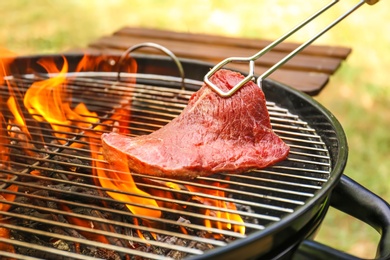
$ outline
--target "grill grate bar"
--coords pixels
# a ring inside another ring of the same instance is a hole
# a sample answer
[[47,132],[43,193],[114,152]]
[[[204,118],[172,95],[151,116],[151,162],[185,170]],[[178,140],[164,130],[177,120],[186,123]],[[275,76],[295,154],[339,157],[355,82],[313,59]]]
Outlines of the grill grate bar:
[[[278,221],[280,218],[260,214],[256,214],[235,210],[222,209],[217,207],[209,206],[178,200],[160,198],[156,198],[152,196],[142,196],[146,198],[153,198],[159,201],[172,202],[182,205],[208,209],[212,209],[220,211],[238,214],[244,216],[267,220],[274,221]],[[248,203],[242,200],[238,200],[211,195],[186,191],[175,191],[179,194],[193,195],[197,194],[197,196],[207,198],[228,202],[240,202],[249,206],[267,208],[285,212],[290,212],[292,211],[284,208],[270,207],[265,204],[255,203]],[[211,217],[199,214],[190,213],[183,211],[185,212],[180,212],[180,214],[201,219],[213,220],[223,222],[228,222],[227,220],[216,217]],[[137,196],[139,195],[129,192],[117,191],[110,189],[100,187],[96,187],[97,190],[108,191],[124,194],[129,194],[133,196]],[[33,184],[21,183],[20,182],[8,181],[9,184],[13,183],[22,186],[38,189],[40,187]],[[48,187],[42,187],[40,189],[55,192],[60,192],[68,194],[75,194],[71,192]],[[36,179],[50,180],[54,180],[59,183],[72,184],[71,181],[54,179],[40,176]],[[153,185],[141,184],[138,186],[149,186],[156,189],[171,191],[169,188],[165,188]],[[78,194],[79,197],[82,197],[94,199],[102,199],[98,197],[86,194]],[[162,207],[159,208],[159,210],[172,213],[178,213],[178,210],[174,210]],[[95,187],[87,184],[80,184],[78,183],[73,185],[77,187],[91,188],[95,188]],[[252,226],[249,224],[243,224],[249,227],[263,229],[263,227],[256,226]],[[103,198],[105,200],[115,202],[115,200],[108,198]],[[128,202],[129,205],[140,206],[140,205],[134,203]],[[150,206],[142,206],[146,208],[157,209]],[[18,174],[18,176],[28,176],[28,174]],[[233,221],[229,223],[240,224]],[[230,189],[222,189],[228,192]],[[154,219],[154,221],[160,221],[155,219]]]
[[[278,129],[283,128],[281,129],[294,130],[292,131],[286,131],[278,130],[280,134],[293,134],[297,135],[299,134],[302,136],[308,137],[311,138],[318,138],[318,137],[315,133],[314,129],[311,129],[304,126],[286,125],[287,122],[289,122],[289,120],[287,120],[280,118],[277,119],[275,118],[274,122],[281,122],[277,124],[275,123],[273,123],[271,124],[274,129],[276,128]],[[301,133],[297,133],[296,131],[305,131],[306,134],[305,135]]]
[[[155,94],[162,95],[169,97],[175,97],[179,93],[182,95],[191,95],[193,91],[185,90],[169,87],[148,85],[135,83],[132,83],[135,78],[140,79],[152,80],[153,81],[158,82],[160,78],[164,81],[176,83],[174,82],[180,83],[182,80],[175,77],[147,74],[142,74],[136,73],[136,74],[121,72],[121,81],[117,81],[118,72],[105,72],[101,71],[97,72],[91,71],[86,72],[77,72],[75,73],[69,72],[65,75],[68,79],[67,86],[72,87],[79,86],[83,88],[91,89],[92,92],[97,93],[101,93],[109,91],[115,94],[120,95],[130,93],[134,90],[137,90],[136,85],[145,86],[139,90],[141,91],[145,90],[155,91]],[[4,79],[10,82],[14,82],[19,86],[26,89],[34,82],[48,79],[60,75],[57,73],[41,73],[39,74],[33,74],[13,75],[4,77]],[[194,85],[198,86],[202,84],[202,82],[197,80],[185,79],[186,85]]]
[[[135,74],[121,73],[121,82],[116,81],[117,73],[89,72],[87,73],[68,73],[67,92],[72,94],[67,101],[74,105],[84,103],[89,111],[97,112],[97,116],[83,115],[97,122],[89,123],[82,120],[70,120],[71,125],[67,126],[58,123],[62,130],[55,130],[45,121],[37,123],[36,118],[40,115],[30,115],[24,110],[27,124],[33,140],[28,141],[16,128],[5,132],[14,136],[0,136],[0,140],[10,140],[4,146],[11,151],[6,155],[13,159],[9,162],[0,162],[9,168],[0,168],[1,173],[14,176],[14,179],[0,181],[6,185],[18,185],[19,191],[2,190],[2,192],[16,195],[19,200],[4,202],[15,208],[23,208],[27,210],[35,210],[44,214],[61,215],[65,217],[73,217],[101,225],[112,225],[117,229],[126,229],[155,234],[159,236],[170,236],[196,243],[204,243],[214,247],[226,246],[230,241],[209,236],[205,237],[196,235],[200,232],[220,235],[233,240],[242,238],[253,232],[262,230],[293,212],[315,194],[328,179],[331,168],[329,154],[324,143],[314,129],[296,115],[272,102],[266,102],[273,129],[291,148],[288,159],[272,167],[243,174],[222,174],[198,178],[194,181],[181,180],[131,173],[140,190],[173,194],[172,197],[136,194],[130,191],[123,191],[116,189],[104,188],[97,184],[101,180],[113,180],[109,177],[104,179],[91,173],[95,170],[105,170],[107,176],[111,176],[109,166],[105,161],[92,158],[90,144],[101,148],[100,133],[126,128],[131,136],[151,133],[169,122],[179,114],[187,104],[194,91],[180,90],[181,79],[173,77],[137,74],[137,83],[133,83]],[[106,236],[115,239],[122,239],[139,243],[148,243],[158,247],[185,252],[191,255],[202,254],[202,250],[184,246],[170,245],[158,240],[146,241],[139,237],[86,226],[75,227],[67,222],[59,222],[52,219],[43,219],[39,216],[21,215],[10,210],[3,215],[22,222],[28,220],[44,225],[62,227]],[[19,88],[21,94],[25,93],[34,82],[46,79],[59,74],[27,74],[20,77],[7,77]],[[44,203],[61,203],[72,208],[98,212],[117,217],[113,219],[107,219],[101,216],[25,203],[22,199],[40,201]],[[74,237],[44,231],[36,232],[33,228],[2,223],[12,230],[22,230],[27,233],[72,241]],[[131,201],[122,202],[109,197],[107,192],[157,200],[159,206],[145,205]],[[161,211],[165,217],[140,216],[127,209],[126,205]],[[231,229],[220,229],[215,226],[207,226],[201,221],[212,221],[246,228],[246,234],[241,234]],[[244,223],[213,215],[202,214],[206,210],[224,213],[236,214],[243,218]],[[209,205],[199,202],[208,199],[236,205],[237,209]],[[112,250],[145,257],[144,253],[130,248],[118,250],[118,244],[113,244]],[[185,80],[186,86],[197,90],[204,82]],[[120,111],[128,111],[130,118],[112,119]],[[136,219],[156,223],[158,226],[138,225]],[[4,95],[4,101],[8,97],[7,86],[0,87],[0,95]],[[81,244],[96,246],[96,241],[80,240]],[[226,195],[206,194],[202,190],[213,190]],[[177,184],[180,190],[174,190],[167,182]],[[105,243],[98,243],[99,247],[111,250]],[[186,185],[199,189],[199,192],[190,191]],[[1,107],[0,111],[8,116],[8,109]],[[22,147],[25,152],[12,153]],[[177,229],[159,228],[162,226],[171,226]],[[160,259],[154,253],[150,259]],[[42,175],[29,174],[35,170]],[[16,97],[17,102],[24,103],[21,98]],[[183,217],[184,222],[180,221],[176,216]],[[212,184],[216,182],[220,183],[218,187]],[[23,242],[25,247],[31,243]],[[88,128],[79,127],[80,123]],[[119,219],[131,219],[126,222]],[[96,162],[102,166],[96,167]],[[122,179],[121,183],[128,183]],[[183,229],[192,231],[187,233]]]
[[[102,243],[103,242],[92,241],[85,239],[74,237],[70,237],[56,233],[39,230],[26,227],[20,227],[0,222],[0,227],[2,227],[10,229],[17,230],[21,232],[27,232],[35,235],[46,236],[44,237],[55,238],[64,240],[75,243],[74,242],[91,246],[103,248],[122,253],[139,256],[152,259],[170,259],[172,258],[163,257],[158,255],[131,249],[114,245]],[[62,251],[62,253],[59,253],[58,250],[53,249],[49,250],[59,255],[65,255],[63,256],[70,255],[68,251]],[[16,240],[12,240],[11,244],[15,243]],[[84,259],[79,256],[78,260],[79,259]],[[204,252],[200,251],[200,253]]]
[[[164,101],[175,107],[182,107],[186,105],[186,101],[193,92],[189,91],[173,89],[168,87],[154,87],[149,85],[117,82],[109,80],[96,80],[96,83],[87,82],[82,78],[78,78],[76,82],[70,81],[67,85],[67,89],[74,94],[74,101],[80,101],[75,97],[84,94],[87,87],[88,92],[97,94],[94,100],[90,100],[101,106],[107,107],[111,107],[109,100],[100,100],[99,94],[104,94],[109,91],[111,95],[121,99],[128,99],[134,95],[138,97],[144,96],[147,101],[152,101],[150,98],[152,95],[156,102],[160,101]],[[37,75],[32,75],[31,79],[26,79],[20,78],[16,80],[19,84],[22,83],[26,84],[21,90],[27,91],[28,87],[37,80],[43,80],[48,78],[46,77],[37,77]],[[115,104],[113,101],[111,104]]]
[[[316,145],[321,145],[324,143],[321,141],[317,141],[306,139],[300,139],[287,137],[283,136],[284,137],[280,137],[285,141],[289,141],[292,142],[301,143]],[[274,131],[277,132],[277,130]]]
[[317,174],[321,174],[325,175],[328,174],[328,171],[324,170],[311,169],[301,168],[283,167],[285,166],[283,166],[276,165],[272,168],[283,170],[289,170],[294,171],[298,173],[307,172]]
[[[283,212],[292,212],[292,210],[286,206],[282,207],[269,206],[271,205],[260,203],[256,203],[245,200],[233,199],[227,198],[229,197],[223,198],[217,197],[213,195],[206,194],[193,192],[181,191],[174,191],[182,194],[189,194],[187,195],[193,194],[201,197],[213,199],[218,199],[222,201],[228,202],[232,202],[253,207],[265,208]],[[196,183],[190,184],[197,187],[211,188],[222,191],[226,192],[233,195],[239,195],[254,196],[258,198],[267,198],[267,200],[281,201],[286,202],[288,201],[294,204],[300,204],[304,202],[298,201],[298,202],[281,197],[265,195],[265,194],[249,192],[241,191],[233,189],[224,188],[207,186]],[[243,188],[244,187],[250,187],[259,189],[279,191],[284,193],[284,190],[279,190],[270,188],[266,186],[254,185],[245,184],[241,184]],[[219,179],[215,179],[203,177],[199,177],[198,180],[207,180],[218,181],[222,183],[236,185],[240,184],[239,182],[226,181]],[[264,216],[269,219],[277,220],[279,218],[268,216]],[[293,192],[289,192],[289,194],[296,194]],[[297,193],[297,195],[303,195],[298,193]]]
[[[136,237],[131,237],[117,233],[105,231],[106,230],[97,230],[93,228],[88,228],[80,226],[76,226],[71,224],[59,222],[31,216],[26,216],[7,212],[3,215],[11,217],[18,218],[30,221],[35,221],[39,223],[42,223],[50,225],[55,225],[55,226],[68,228],[95,234],[107,236],[120,239],[125,239],[130,241],[144,244],[148,244],[173,250],[183,251],[188,253],[195,254],[200,254],[203,252],[198,250],[190,248],[183,247],[175,245],[170,245],[170,244],[157,241],[150,240],[144,241],[146,240]],[[101,222],[102,219],[89,217],[85,215],[77,214],[68,214],[78,218],[82,217],[83,219],[87,219],[93,221],[97,221]],[[20,230],[28,232],[28,228],[21,227]],[[222,246],[227,245],[224,243],[220,243],[217,245]],[[72,239],[72,237],[68,237],[67,240]],[[64,212],[54,212],[62,214]],[[206,242],[212,242],[211,238],[210,240]],[[44,210],[44,208],[40,208],[40,210]],[[107,221],[107,225],[111,223]]]
[[[61,199],[53,198],[48,198],[41,196],[33,194],[25,194],[9,191],[5,191],[5,193],[14,194],[18,194],[22,196],[37,199],[41,199],[45,201],[49,201],[53,202],[64,203],[69,205],[89,208],[112,213],[129,217],[140,217],[128,211],[123,211],[104,207],[95,205],[91,206],[78,202],[70,201]],[[193,229],[197,229],[202,231],[213,232],[217,232],[223,235],[239,238],[244,236],[240,234],[226,230],[221,230],[214,228],[210,228],[200,225],[188,223],[183,223],[180,225]],[[152,221],[158,221],[164,224],[177,225],[177,222],[169,219],[157,218],[142,216],[142,218]],[[164,234],[170,234],[163,230],[141,226],[137,226],[140,230],[157,233]],[[70,213],[63,211],[58,211],[53,209],[43,208],[39,208],[44,211],[54,212],[66,215],[70,215]],[[263,229],[264,227],[257,226],[250,223],[245,223],[244,226],[251,228],[259,229]],[[98,198],[107,202],[117,202],[110,198],[106,197]],[[74,192],[66,191],[60,191],[61,193],[69,195],[74,195]],[[118,225],[130,227],[134,227],[134,225],[123,223],[118,224]],[[58,190],[51,188],[45,188],[45,190],[55,192],[59,192]],[[6,202],[7,204],[14,205],[22,205],[15,202]],[[28,185],[27,187],[39,188],[41,186],[35,185]],[[34,206],[24,204],[24,207],[35,208]],[[209,244],[220,244],[220,241],[215,241]],[[89,198],[94,198],[93,196],[83,195],[84,197]],[[88,218],[87,216],[83,215],[79,215],[80,218]],[[210,218],[210,220],[220,220],[219,218]],[[179,237],[183,235],[179,233],[175,235]],[[104,222],[104,219],[100,219],[99,222]],[[18,184],[18,182],[14,182],[12,183]],[[221,223],[222,222],[225,221],[221,219]],[[233,222],[237,225],[239,223]],[[111,220],[109,223],[113,223]]]
[[[304,146],[291,143],[290,145],[289,143],[290,148],[295,149],[302,150],[306,150],[314,152],[318,152],[322,154],[325,154],[325,159],[328,159],[326,155],[327,151],[328,152],[325,148],[317,147]],[[316,154],[314,155],[309,153],[309,156],[318,156],[318,154]],[[281,138],[285,140],[287,139],[285,138]],[[293,149],[291,152],[295,152]]]
[[[96,258],[95,257],[91,257],[67,251],[57,249],[44,246],[35,244],[33,247],[36,251],[37,250],[47,253],[56,254],[54,255],[59,256],[68,257],[66,258],[72,257],[72,259],[91,260],[96,260]],[[32,248],[32,244],[28,242],[25,242],[13,239],[9,239],[1,237],[0,238],[0,242],[2,243],[6,243],[11,245],[18,246],[26,248]],[[33,260],[42,260],[42,258],[37,258],[18,254],[10,253],[4,251],[0,251],[0,256],[3,256],[8,257],[11,259]]]
[[[133,196],[137,196],[147,198],[153,198],[160,201],[171,202],[188,206],[194,206],[201,208],[212,209],[225,212],[234,213],[244,216],[252,217],[260,219],[264,219],[268,220],[275,221],[279,220],[279,218],[258,214],[253,214],[249,212],[244,212],[242,211],[225,209],[217,207],[198,204],[188,202],[179,200],[168,199],[160,197],[146,196],[139,195],[131,192],[127,192],[110,189],[82,183],[75,183],[71,181],[59,179],[50,178],[41,176],[33,176],[37,179],[49,180],[53,180],[58,183],[71,184],[76,187],[93,188],[97,190],[108,191],[124,194],[128,194]],[[75,192],[63,190],[59,190],[54,188],[48,187],[43,187],[32,183],[28,183],[13,181],[8,180],[7,182],[11,184],[16,184],[16,185],[55,192],[60,192],[64,194],[75,195]],[[229,223],[240,224],[233,221],[230,221],[216,217],[208,216],[200,214],[183,211],[180,214],[192,217],[196,217],[198,219],[205,219]],[[147,208],[154,209],[158,209],[165,212],[176,213],[179,211],[173,209],[160,207],[161,208],[157,208],[152,206],[140,205],[136,203],[127,202],[126,204]],[[101,197],[97,197],[93,195],[85,194],[78,194],[76,195],[83,198],[100,199],[112,202],[116,202],[116,200],[109,198]],[[209,197],[213,199],[224,201],[228,201],[228,199],[217,196],[199,193],[198,195],[204,197]],[[245,223],[246,226],[257,229],[263,229],[263,227],[256,226],[251,226],[250,223]],[[16,175],[21,176],[30,176],[27,174],[15,173]],[[158,189],[164,190],[165,189],[161,187],[153,185],[152,187]],[[149,185],[143,184],[139,184],[139,186],[147,186]],[[197,193],[185,192],[188,194],[195,194]],[[162,221],[159,219],[152,219],[155,221]],[[177,193],[185,193],[182,191],[177,191]],[[37,169],[41,169],[41,167],[36,167]],[[235,200],[229,200],[233,202]],[[204,228],[201,225],[200,228]],[[169,190],[168,188],[165,190]]]
[[316,162],[308,160],[303,160],[292,158],[288,158],[288,160],[296,162],[298,162],[306,164],[313,164],[317,165],[328,166],[329,168],[330,164],[327,162],[323,162],[325,163],[319,162],[316,161]]
[[[259,193],[247,192],[241,191],[243,192],[235,192],[242,195],[252,196],[258,198],[265,198],[269,200],[279,201],[297,205],[302,205],[304,204],[304,200],[297,200],[280,197],[272,196],[273,195]],[[286,189],[280,188],[275,188],[263,185],[257,184],[259,185],[242,184],[243,187],[260,189],[263,190],[284,193],[286,193],[290,195],[296,195],[304,197],[311,197],[314,195],[311,193],[306,193],[292,190],[286,191]],[[260,181],[262,180],[258,178],[254,178],[250,176],[235,175],[231,175],[237,178],[239,178],[243,180],[253,180]],[[301,187],[305,187],[305,185],[293,185],[291,186]],[[281,182],[276,182],[275,180],[275,184],[276,183],[282,184]],[[309,188],[314,189],[312,188],[316,186],[310,186]],[[234,192],[234,190],[229,190],[230,192]],[[292,211],[291,209],[287,209],[287,210]],[[283,183],[283,184],[287,184],[288,183]],[[317,189],[319,188],[314,188]]]
[[[317,138],[319,137],[317,136],[312,134],[296,132],[294,131],[287,131],[278,129],[274,129],[274,132],[278,134],[283,138],[283,135],[288,135],[296,137],[302,137],[306,139],[306,138],[311,140],[312,142],[311,138],[318,140],[321,140]],[[322,141],[318,141],[316,142],[324,144],[323,143]],[[299,128],[295,129],[298,130],[298,129]]]
[[[257,189],[277,191],[283,194],[292,194],[306,197],[310,197],[311,194],[301,192],[297,192],[287,189],[274,188],[263,185],[253,185],[245,184],[240,182],[226,181],[215,178],[200,177],[199,180],[217,181],[231,185],[256,188]],[[235,200],[227,198],[222,198],[217,196],[206,194],[198,193],[197,196],[229,202],[235,202],[253,207],[270,208],[274,209],[274,210],[291,212],[291,209],[284,207],[271,207],[267,204],[255,203],[244,200]],[[282,201],[300,205],[304,203],[303,201],[298,201],[274,196],[264,195],[260,193],[253,194],[250,192],[239,191],[232,189],[212,187],[214,189],[223,191],[229,193],[241,195],[254,196],[261,198],[267,197],[268,200]],[[267,183],[279,183],[288,184],[294,186],[305,187],[313,189],[318,189],[318,187],[300,184],[296,185],[293,183],[273,181],[269,179],[253,177],[250,179],[257,181],[261,181]],[[29,168],[43,171],[47,170],[64,174],[78,176],[76,175],[85,176],[73,172],[56,170],[49,168],[37,166]],[[165,178],[161,180],[174,182],[180,184],[186,184],[198,187],[211,188],[209,185],[205,185]],[[168,188],[164,188],[154,185],[150,185],[139,183],[139,186],[144,187],[146,186],[152,188],[163,190],[172,191]],[[67,182],[64,180],[60,180],[53,178],[43,177],[41,176],[36,178],[41,178],[58,182]],[[77,167],[80,165],[61,162],[57,165],[67,165],[73,167]],[[195,194],[194,192],[184,191],[176,191],[174,192],[188,195]],[[234,176],[238,178],[245,178],[249,179],[249,177],[240,175],[233,175],[229,174],[228,176]],[[29,165],[14,162],[14,165],[29,167]],[[159,179],[156,177],[152,177],[141,175],[139,176],[147,177],[151,179]],[[74,183],[75,186],[82,186],[83,184]],[[177,203],[191,205],[184,202],[179,201]],[[259,214],[252,217],[263,218]],[[50,160],[42,159],[38,159],[41,161],[46,161],[50,162]],[[88,177],[97,179],[99,177],[92,176]],[[101,187],[95,187],[98,189],[106,190]],[[264,216],[269,220],[270,216]],[[240,213],[244,215],[249,215],[244,213]],[[163,201],[165,199],[159,199]]]
[[[325,161],[329,158],[326,155],[316,154],[305,153],[292,150],[290,150],[290,154],[298,155],[300,156],[307,157],[311,157],[313,159],[323,159]],[[323,164],[323,165],[329,166],[330,168],[330,163],[328,162]],[[324,149],[315,149],[318,151],[324,151]],[[291,156],[289,159],[290,160],[292,160]],[[306,161],[305,162],[306,164]]]
[[[300,187],[305,187],[311,189],[317,190],[318,186],[301,183],[296,183],[289,181],[285,180],[285,181],[265,177],[263,177],[257,173],[261,173],[261,171],[252,171],[251,174],[221,174],[229,177],[234,177],[238,179],[237,181],[232,181],[218,180],[222,183],[232,184],[239,185],[246,185],[253,186],[249,183],[241,183],[240,181],[244,179],[250,179],[258,183],[252,187],[257,187],[263,189],[269,190],[278,191],[282,193],[294,194],[304,196],[308,196],[308,193],[295,191],[291,189],[290,190],[286,189],[279,189],[268,186],[269,185],[273,183],[285,184],[286,185]],[[207,180],[210,178],[205,177],[201,177],[198,179]],[[285,199],[281,197],[280,198],[276,197],[274,199],[276,200],[281,199]],[[267,186],[263,186],[261,184],[266,182]],[[262,194],[257,194],[260,195]]]
[[275,175],[289,177],[299,179],[304,179],[316,182],[326,182],[327,180],[327,178],[320,178],[311,176],[307,176],[294,174],[289,174],[285,172],[279,172],[268,170],[266,170],[262,169],[264,170],[259,170],[259,172],[264,173],[270,174],[271,175]]
[[[131,212],[105,208],[97,205],[90,206],[82,203],[54,198],[49,198],[32,194],[26,194],[9,191],[3,191],[6,193],[13,194],[45,201],[68,204],[68,205],[77,206],[108,212],[134,218],[140,217],[131,213]],[[210,227],[207,227],[200,225],[188,223],[180,223],[181,226],[202,231],[212,232],[216,232],[220,234],[237,238],[245,237],[238,233],[226,230],[222,230]],[[14,201],[12,202],[7,201],[6,204],[28,208],[37,209],[44,211],[66,215],[75,215],[80,218],[85,219],[92,219],[86,215],[76,214],[49,208],[47,207],[42,207],[19,203]],[[158,221],[164,224],[178,225],[177,221],[167,219],[142,216],[142,218],[152,221]],[[170,234],[163,230],[141,226],[137,226],[137,229],[144,231],[152,232],[162,234]],[[258,230],[265,229],[260,225],[254,225],[250,223],[240,223],[232,221],[231,224],[237,224]],[[23,183],[17,182],[11,182],[14,184],[33,188],[37,189],[42,187],[38,185],[23,185]],[[110,198],[104,197],[99,199],[109,202],[117,202]],[[126,227],[134,227],[136,226],[124,223],[117,224]],[[69,195],[74,195],[74,192],[65,191],[61,191],[61,193]],[[44,188],[46,191],[59,192],[58,190],[51,188]],[[222,222],[227,221],[222,219],[209,217],[210,220],[217,220]],[[223,245],[219,241],[215,241],[209,244]],[[175,233],[175,236],[187,238],[180,233]],[[103,219],[98,219],[97,222],[107,222]],[[108,223],[115,223],[111,219]],[[88,197],[88,195],[84,195],[82,196]]]
[[290,122],[296,124],[302,125],[306,125],[307,127],[307,123],[303,121],[301,121],[297,115],[294,115],[288,112],[287,110],[276,105],[275,103],[266,101],[266,103],[267,109],[271,119],[275,118],[276,119],[277,119],[281,117],[284,118]]

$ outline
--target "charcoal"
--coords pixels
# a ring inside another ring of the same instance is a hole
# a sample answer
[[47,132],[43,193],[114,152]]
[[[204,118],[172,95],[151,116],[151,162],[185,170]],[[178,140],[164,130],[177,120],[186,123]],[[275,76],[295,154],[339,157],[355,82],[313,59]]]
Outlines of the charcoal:
[[[47,154],[43,152],[35,156],[46,159],[38,160],[32,157],[22,162],[36,165],[29,170],[37,169],[36,175],[20,174],[17,179],[24,185],[19,185],[18,191],[26,196],[16,196],[15,202],[21,205],[30,205],[30,207],[18,206],[13,206],[11,212],[32,218],[8,218],[7,221],[17,226],[47,231],[51,233],[69,237],[69,241],[64,239],[35,234],[24,231],[11,230],[11,239],[22,241],[64,251],[102,259],[117,260],[135,260],[142,259],[142,257],[120,253],[101,247],[73,242],[72,238],[94,241],[94,236],[99,234],[53,224],[49,222],[64,223],[73,225],[69,214],[55,214],[59,210],[64,210],[62,202],[67,201],[74,202],[64,206],[69,207],[69,212],[80,215],[88,216],[107,221],[95,221],[81,218],[87,226],[99,230],[121,234],[128,236],[129,240],[104,235],[107,243],[117,246],[168,257],[174,259],[181,259],[189,256],[185,252],[152,245],[146,242],[154,240],[156,235],[157,241],[167,244],[207,251],[214,248],[213,245],[169,235],[153,234],[124,226],[110,224],[110,221],[135,224],[142,223],[149,225],[150,223],[141,219],[134,220],[133,216],[129,212],[124,202],[116,201],[107,195],[104,190],[95,187],[96,183],[92,177],[91,160],[87,159],[90,155],[86,153],[81,156],[77,149],[65,149],[58,153]],[[210,238],[210,233],[193,229],[183,224],[201,224],[203,220],[178,214],[174,212],[164,212],[162,217],[172,221],[177,224],[167,224],[159,223],[158,228],[175,232],[184,232],[196,237]],[[68,259],[57,254],[19,246],[14,246],[16,253],[44,259]],[[182,210],[189,212],[200,213],[196,206],[184,206],[169,201],[163,203],[163,207]],[[134,176],[135,181],[143,184],[152,186],[168,187],[164,181],[155,180]],[[188,194],[172,193],[172,199],[197,203],[201,203]],[[27,157],[25,151],[17,148],[19,144],[15,140],[15,152],[13,160],[18,161]],[[252,212],[250,207],[237,204],[237,210]],[[218,239],[228,243],[236,238],[220,236]],[[147,241],[143,243],[133,241],[130,237],[141,237]],[[101,208],[110,208],[125,214],[115,214],[109,211],[101,210]],[[159,196],[153,188],[145,188],[145,192]],[[243,216],[244,221],[250,223],[256,223],[255,219]]]
[[[101,259],[112,260],[120,260],[122,259],[120,255],[117,252],[110,250],[102,248],[93,248],[96,250],[93,250],[91,256]],[[83,253],[85,254],[86,252],[84,251]]]
[[88,204],[100,204],[102,200],[101,199],[101,192],[99,192],[99,190],[91,188],[82,187],[73,185],[65,184],[59,183],[61,184],[56,184],[46,185],[50,188],[55,189],[55,191],[49,191],[49,195],[55,197],[66,199],[73,201],[77,198],[78,201],[81,202]]

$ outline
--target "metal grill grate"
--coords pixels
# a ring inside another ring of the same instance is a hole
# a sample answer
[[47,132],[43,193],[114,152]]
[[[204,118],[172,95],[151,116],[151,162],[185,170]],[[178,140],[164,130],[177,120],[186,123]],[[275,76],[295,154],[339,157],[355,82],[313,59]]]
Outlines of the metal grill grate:
[[[130,131],[130,135],[148,134],[166,124],[181,112],[193,92],[179,89],[180,79],[174,77],[150,75],[138,75],[137,84],[131,84],[134,74],[121,73],[121,82],[116,81],[116,73],[88,72],[67,75],[70,79],[67,91],[72,93],[71,103],[75,105],[81,102],[85,104],[89,110],[97,113],[97,123],[89,124],[89,131],[94,133],[89,140],[85,139],[86,130],[71,126],[72,132],[55,131],[46,121],[39,122],[25,112],[26,123],[31,134],[31,141],[27,142],[19,127],[14,124],[0,139],[6,149],[3,157],[11,161],[1,161],[0,166],[2,194],[17,195],[13,201],[2,200],[3,204],[11,205],[10,210],[1,212],[0,228],[9,231],[9,236],[0,237],[0,243],[14,246],[14,252],[0,251],[0,256],[26,259],[51,258],[95,259],[95,257],[119,259],[129,255],[153,259],[178,258],[200,254],[213,248],[224,246],[237,239],[241,239],[254,232],[260,231],[288,216],[315,194],[329,178],[331,168],[328,150],[315,130],[297,116],[271,102],[266,102],[274,131],[292,148],[288,159],[272,167],[239,175],[223,174],[198,178],[195,182],[147,176],[132,173],[139,189],[169,192],[173,197],[150,197],[167,206],[157,208],[163,213],[163,218],[145,217],[140,218],[126,209],[126,204],[153,209],[153,207],[129,202],[125,203],[113,199],[105,192],[110,191],[135,196],[142,196],[130,192],[113,190],[96,185],[97,176],[92,174],[96,162],[108,168],[104,161],[91,157],[90,142],[100,147],[99,135],[104,132],[121,129],[124,124]],[[11,86],[19,88],[21,98],[34,81],[45,79],[49,75],[26,75],[6,77]],[[226,229],[204,226],[206,220],[245,226],[245,234]],[[204,215],[205,209],[240,215],[245,223],[241,223],[214,215]],[[201,199],[211,199],[235,204],[237,209],[217,207],[200,203]],[[185,185],[223,192],[224,196],[189,191]],[[120,110],[131,115],[129,120],[107,120]],[[13,116],[4,106],[0,108],[5,120],[3,127],[11,127],[6,122]],[[203,82],[186,79],[186,85],[193,89],[199,88]],[[0,90],[2,101],[9,98],[8,86],[3,85]],[[166,184],[173,183],[183,188],[177,191]],[[84,224],[76,225],[68,219],[78,219]],[[10,189],[11,185],[18,186],[18,191]],[[97,126],[104,130],[93,130]],[[196,195],[199,200],[191,199]]]

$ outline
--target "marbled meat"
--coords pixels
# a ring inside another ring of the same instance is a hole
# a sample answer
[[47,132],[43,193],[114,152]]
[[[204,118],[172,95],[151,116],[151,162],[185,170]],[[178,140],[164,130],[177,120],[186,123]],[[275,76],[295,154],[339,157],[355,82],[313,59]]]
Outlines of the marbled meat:
[[[120,158],[127,158],[128,167],[135,172],[151,175],[185,179],[211,175],[217,173],[241,173],[253,169],[264,168],[285,159],[289,152],[289,146],[274,133],[272,129],[263,91],[254,82],[248,82],[230,97],[225,98],[220,96],[205,84],[195,93],[191,97],[186,107],[181,114],[166,125],[151,134],[134,137],[129,137],[115,133],[102,134],[103,155],[110,164],[120,163]],[[223,69],[213,75],[210,80],[224,91],[233,87],[245,77],[239,73]]]

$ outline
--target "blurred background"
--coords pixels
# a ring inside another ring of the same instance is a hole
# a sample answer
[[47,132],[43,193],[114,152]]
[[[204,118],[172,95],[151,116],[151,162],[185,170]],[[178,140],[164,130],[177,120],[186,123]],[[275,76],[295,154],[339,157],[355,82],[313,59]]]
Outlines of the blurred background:
[[[263,1],[203,0],[191,1],[169,0],[70,0],[66,1],[58,0],[15,0],[0,2],[1,17],[0,22],[0,47],[21,55],[55,53],[72,49],[86,47],[88,43],[104,35],[108,35],[125,26],[153,28],[196,33],[202,33],[274,40],[323,6],[325,1],[283,0]],[[390,124],[390,78],[389,74],[390,62],[390,1],[381,1],[373,6],[365,5],[314,43],[352,47],[352,52],[347,60],[331,79],[324,91],[316,99],[331,111],[342,124],[347,135],[350,150],[348,164],[344,173],[385,199],[390,202],[390,134],[388,128]],[[374,257],[379,236],[372,228],[331,208],[316,239],[331,246],[365,258]],[[292,37],[287,41],[302,42],[354,5],[358,0],[342,0],[320,19]]]

